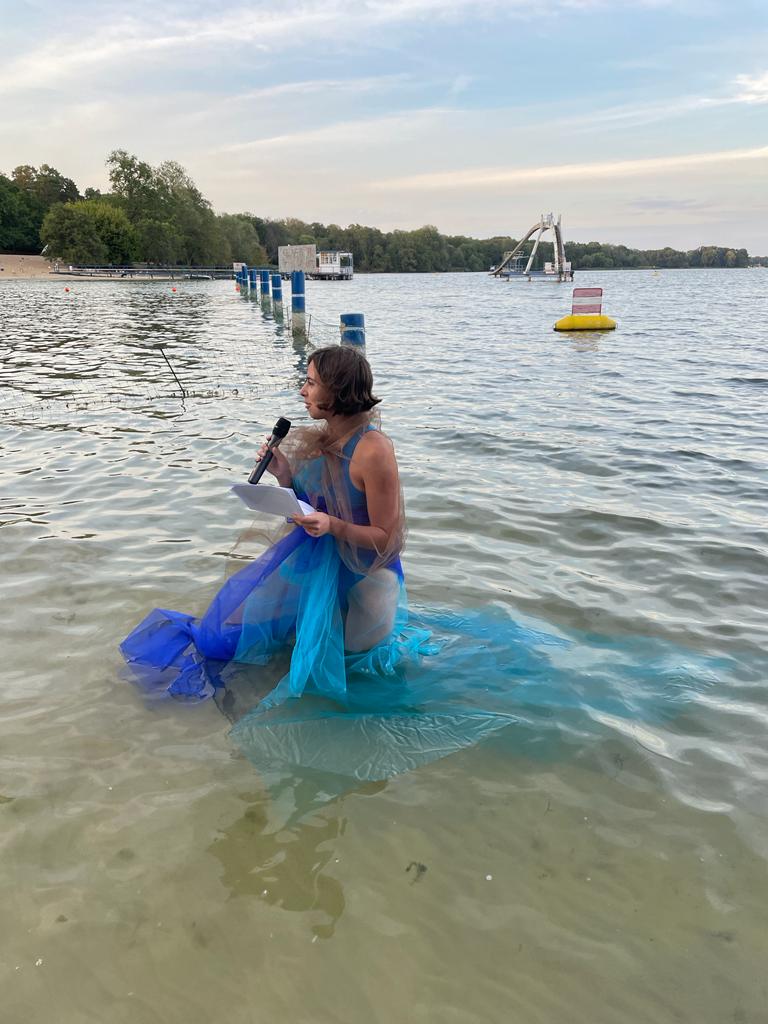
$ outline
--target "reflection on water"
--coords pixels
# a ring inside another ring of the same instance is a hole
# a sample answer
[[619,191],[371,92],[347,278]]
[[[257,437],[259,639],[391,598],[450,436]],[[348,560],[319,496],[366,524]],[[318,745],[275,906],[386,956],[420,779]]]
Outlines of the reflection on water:
[[[522,1020],[534,1024],[758,1021],[764,1016],[765,908],[759,899],[768,848],[765,580],[768,576],[765,376],[767,300],[758,272],[682,272],[589,274],[581,284],[602,285],[619,329],[609,335],[564,338],[551,330],[569,304],[571,290],[504,287],[482,275],[360,276],[350,283],[307,285],[313,344],[338,342],[338,312],[363,311],[384,423],[396,443],[408,509],[407,577],[411,601],[422,609],[493,610],[510,622],[535,621],[572,642],[536,674],[518,675],[520,723],[475,747],[373,787],[354,791],[322,774],[262,780],[228,740],[227,729],[283,669],[233,680],[217,706],[145,705],[119,677],[118,641],[154,606],[202,612],[227,572],[261,543],[228,487],[248,475],[259,440],[281,414],[301,423],[305,412],[297,393],[312,347],[226,281],[177,285],[82,281],[66,295],[53,282],[3,282],[0,348],[0,568],[4,582],[1,836],[8,887],[0,899],[4,1024],[242,1020]],[[614,703],[622,704],[654,711],[630,720]]]
[[269,797],[263,794],[240,797],[248,803],[247,811],[216,835],[208,850],[224,868],[221,878],[232,898],[255,897],[283,910],[303,914],[302,920],[313,936],[324,939],[332,937],[345,908],[344,888],[333,874],[333,865],[340,863],[341,841],[347,824],[343,796],[334,795],[335,790],[361,797],[376,795],[386,789],[385,781],[356,786],[337,777],[314,773],[306,776],[296,775],[271,789]]
[[605,332],[581,332],[579,335],[574,332],[567,336],[570,343],[574,351],[582,353],[591,352],[596,352],[599,350],[600,338]]
[[[326,805],[322,812],[299,823],[272,831],[263,801],[251,804],[241,818],[217,836],[209,849],[223,867],[222,881],[233,897],[254,896],[287,911],[307,913],[312,933],[320,938],[331,938],[345,905],[342,885],[324,870],[338,851],[334,841],[343,835],[346,820]],[[291,798],[301,801],[301,784],[291,787]]]

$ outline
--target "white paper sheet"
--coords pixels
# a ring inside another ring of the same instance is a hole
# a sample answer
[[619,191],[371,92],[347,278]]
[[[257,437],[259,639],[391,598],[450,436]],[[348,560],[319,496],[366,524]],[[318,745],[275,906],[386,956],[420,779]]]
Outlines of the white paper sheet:
[[308,504],[300,500],[292,489],[266,484],[259,484],[237,483],[230,488],[252,510],[270,514],[280,515],[288,518],[294,515],[306,515],[316,511]]

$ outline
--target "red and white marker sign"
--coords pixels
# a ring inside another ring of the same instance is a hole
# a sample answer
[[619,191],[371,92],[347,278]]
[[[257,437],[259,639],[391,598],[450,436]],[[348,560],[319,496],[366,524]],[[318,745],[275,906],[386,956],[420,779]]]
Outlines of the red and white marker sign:
[[573,290],[572,305],[572,314],[601,314],[602,308],[602,288],[577,288]]

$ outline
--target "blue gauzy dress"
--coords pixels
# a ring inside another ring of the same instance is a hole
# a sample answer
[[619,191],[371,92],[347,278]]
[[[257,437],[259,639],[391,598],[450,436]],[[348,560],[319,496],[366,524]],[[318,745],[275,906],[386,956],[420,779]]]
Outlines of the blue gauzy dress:
[[[154,609],[121,644],[121,652],[133,670],[134,677],[151,691],[165,691],[172,696],[204,700],[223,682],[222,673],[228,662],[266,664],[279,649],[292,648],[290,670],[260,704],[262,711],[309,691],[342,700],[347,692],[347,677],[350,672],[392,675],[403,659],[424,651],[429,632],[409,626],[403,574],[399,557],[372,573],[370,578],[352,571],[341,559],[335,539],[329,534],[315,539],[298,526],[225,582],[201,618],[165,609]],[[374,620],[367,623],[369,637],[374,641],[361,649],[360,636],[353,650],[345,650],[345,625],[353,605],[360,621],[360,590],[378,590],[384,599],[369,601]],[[341,486],[346,488],[346,503],[356,524],[369,524],[365,495],[351,482],[349,465],[362,431],[350,438],[343,450]],[[299,496],[308,500],[322,492],[323,457],[307,462],[292,483]],[[359,553],[364,562],[369,553]]]
[[[358,552],[357,570],[370,558],[371,572],[351,571],[332,536],[313,538],[297,527],[224,583],[202,618],[155,608],[120,646],[135,675],[152,692],[195,700],[207,698],[219,687],[222,708],[235,722],[230,735],[265,777],[311,771],[367,781],[385,779],[470,747],[498,732],[500,743],[530,727],[538,751],[546,738],[622,733],[646,744],[663,742],[652,732],[654,724],[685,707],[690,694],[715,683],[729,668],[722,660],[706,658],[659,641],[588,634],[567,637],[513,621],[502,608],[425,612],[409,617],[400,559],[374,568],[375,553]],[[293,483],[298,494],[320,508],[322,492],[334,508],[338,503],[332,488],[322,484],[323,457],[305,463]],[[369,523],[365,498],[349,478],[349,464],[360,433],[346,444],[337,486],[345,488],[344,504],[355,523]],[[277,653],[290,654],[290,668],[274,687],[249,666],[268,664]],[[246,713],[229,713],[242,700]],[[419,654],[440,654],[422,661]]]

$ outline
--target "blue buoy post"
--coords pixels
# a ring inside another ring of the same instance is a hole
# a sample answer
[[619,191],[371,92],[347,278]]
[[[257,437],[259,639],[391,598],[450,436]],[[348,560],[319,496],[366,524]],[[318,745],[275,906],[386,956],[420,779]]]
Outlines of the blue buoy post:
[[341,344],[349,347],[353,347],[364,350],[366,342],[365,331],[364,314],[358,313],[342,313],[340,316],[340,322]]
[[270,271],[267,269],[262,269],[259,271],[260,283],[260,296],[262,312],[271,311],[270,276]]
[[273,273],[271,276],[273,306],[274,316],[282,318],[283,313],[282,302],[282,279],[279,273]]
[[291,275],[291,287],[292,291],[291,300],[291,310],[292,314],[291,327],[293,335],[305,335],[306,331],[305,283],[305,276],[303,271],[293,271]]
[[249,271],[249,285],[251,293],[255,296],[257,294],[258,276],[258,270],[252,267]]

